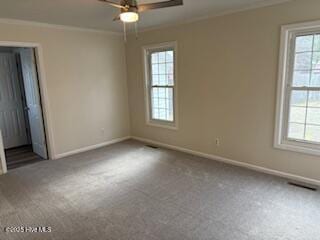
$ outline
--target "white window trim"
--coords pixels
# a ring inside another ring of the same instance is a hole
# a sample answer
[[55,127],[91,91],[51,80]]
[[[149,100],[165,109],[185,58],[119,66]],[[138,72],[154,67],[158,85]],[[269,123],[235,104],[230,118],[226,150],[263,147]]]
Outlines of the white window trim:
[[[143,55],[143,61],[144,83],[145,117],[146,124],[150,126],[164,128],[174,130],[178,130],[178,73],[178,56],[177,58],[178,53],[177,42],[175,41],[173,42],[169,42],[163,43],[144,46],[142,49]],[[150,72],[148,58],[148,52],[150,51],[159,49],[160,50],[166,48],[174,48],[174,97],[173,101],[174,107],[174,121],[172,122],[152,119],[151,114],[151,107],[149,87],[150,79],[149,80]]]
[[[288,95],[290,91],[287,91],[288,84],[290,84],[290,74],[292,71],[291,56],[293,44],[291,43],[296,35],[309,33],[317,31],[320,32],[320,21],[313,21],[297,24],[285,25],[281,27],[281,40],[280,45],[279,68],[277,95],[276,118],[275,130],[274,143],[274,147],[280,149],[293,151],[303,153],[315,155],[320,155],[320,144],[308,142],[308,141],[288,139],[286,135],[288,124],[288,114],[289,100]],[[289,52],[289,47],[291,49]]]

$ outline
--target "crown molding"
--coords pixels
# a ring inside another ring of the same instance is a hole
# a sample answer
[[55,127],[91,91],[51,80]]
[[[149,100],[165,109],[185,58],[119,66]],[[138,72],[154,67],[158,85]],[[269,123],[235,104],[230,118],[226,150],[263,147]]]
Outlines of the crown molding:
[[25,26],[41,27],[57,29],[61,30],[78,31],[95,33],[113,35],[120,36],[123,34],[119,32],[118,32],[103,30],[94,29],[90,28],[86,28],[71,26],[65,25],[61,25],[46,23],[44,23],[33,21],[22,20],[5,18],[0,18],[0,23],[5,24],[9,24]]
[[[158,26],[145,28],[142,28],[139,32],[144,33],[142,32],[147,32],[157,30],[159,30],[171,27],[176,27],[185,25],[198,22],[205,20],[212,19],[218,17],[235,14],[236,13],[238,13],[252,10],[271,6],[285,3],[295,1],[293,0],[263,0],[265,1],[250,4],[246,6],[240,8],[229,10],[223,12],[212,14],[206,15],[201,17],[189,19],[190,20],[184,20],[177,22],[169,24],[163,24]],[[135,34],[132,30],[127,33],[131,35]]]

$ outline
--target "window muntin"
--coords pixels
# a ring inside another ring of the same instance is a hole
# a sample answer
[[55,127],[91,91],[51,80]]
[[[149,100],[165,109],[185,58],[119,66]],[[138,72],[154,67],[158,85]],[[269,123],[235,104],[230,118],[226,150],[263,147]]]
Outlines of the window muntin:
[[152,126],[163,127],[171,129],[177,129],[178,125],[177,116],[177,92],[176,85],[177,87],[176,70],[177,59],[176,42],[166,43],[143,47],[144,56],[145,84],[146,118],[147,124]]
[[307,142],[315,144],[320,144],[320,33],[308,33],[310,34],[298,35],[293,35],[291,55],[291,74],[290,72],[291,80],[291,84],[289,84],[288,89],[289,100],[287,136],[288,140],[293,140]]

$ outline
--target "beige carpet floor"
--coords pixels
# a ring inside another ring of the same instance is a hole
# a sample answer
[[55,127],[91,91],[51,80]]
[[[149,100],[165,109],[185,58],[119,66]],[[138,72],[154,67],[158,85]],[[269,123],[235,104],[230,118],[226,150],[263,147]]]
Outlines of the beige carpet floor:
[[[58,160],[44,161],[12,170],[8,174],[0,176],[0,239],[44,240],[48,239],[65,240],[87,240],[91,239],[112,240],[203,240],[320,240],[320,193],[288,185],[286,179],[271,176],[174,151],[163,149],[153,149],[133,140],[121,143]],[[16,226],[35,227],[50,227],[51,233],[10,233],[3,230]]]

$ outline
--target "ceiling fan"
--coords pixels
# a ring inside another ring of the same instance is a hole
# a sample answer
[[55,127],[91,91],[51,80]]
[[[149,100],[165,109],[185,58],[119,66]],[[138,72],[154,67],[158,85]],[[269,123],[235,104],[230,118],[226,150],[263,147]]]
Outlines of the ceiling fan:
[[183,0],[168,0],[163,2],[159,2],[143,4],[139,4],[138,5],[137,0],[120,0],[120,2],[119,3],[114,1],[106,0],[99,0],[99,1],[107,3],[112,6],[117,8],[121,10],[120,15],[115,18],[114,17],[114,21],[120,20],[125,23],[133,23],[138,21],[139,19],[139,13],[141,13],[150,10],[170,7],[183,5]]

